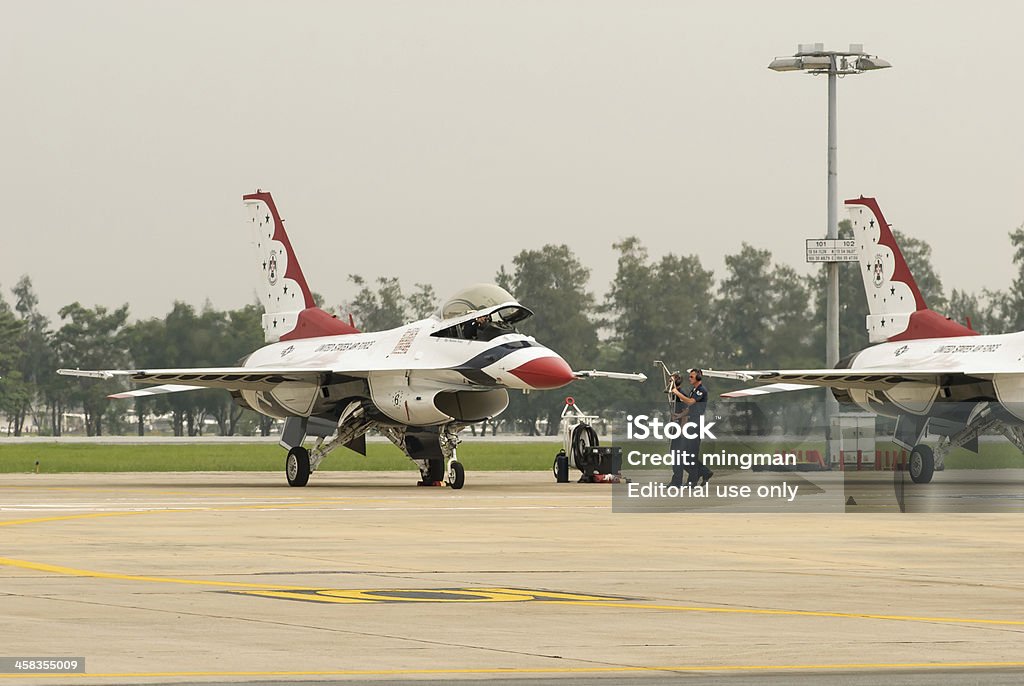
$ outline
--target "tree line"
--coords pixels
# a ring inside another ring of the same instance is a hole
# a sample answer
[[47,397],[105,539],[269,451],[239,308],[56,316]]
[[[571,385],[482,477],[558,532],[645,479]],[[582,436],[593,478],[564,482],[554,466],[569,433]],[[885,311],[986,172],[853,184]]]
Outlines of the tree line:
[[[646,384],[600,380],[581,382],[567,388],[589,413],[653,412],[664,406],[660,372],[651,365],[659,359],[677,367],[760,368],[803,368],[824,366],[825,270],[801,277],[793,267],[775,262],[770,251],[744,244],[739,252],[725,257],[725,271],[718,279],[694,254],[653,257],[635,235],[614,244],[618,266],[605,294],[600,297],[587,287],[591,273],[566,244],[519,252],[495,274],[495,281],[536,313],[520,329],[559,352],[574,368],[643,371],[651,377]],[[130,321],[128,303],[114,310],[74,302],[61,308],[56,324],[40,313],[30,277],[26,275],[11,289],[11,302],[0,293],[0,404],[9,434],[20,435],[32,424],[44,435],[62,436],[69,412],[82,415],[87,434],[144,433],[148,417],[169,414],[174,435],[199,435],[211,423],[219,435],[270,431],[271,420],[239,407],[224,390],[204,390],[134,399],[134,427],[125,422],[127,401],[112,401],[106,396],[124,388],[124,381],[85,380],[55,375],[60,366],[88,369],[234,366],[263,343],[260,306],[253,304],[234,310],[217,310],[209,301],[201,309],[177,301],[165,317]],[[1009,234],[1018,275],[1008,289],[969,293],[954,288],[948,295],[932,264],[928,242],[894,232],[929,307],[986,334],[1024,330],[1024,225]],[[406,294],[396,276],[381,276],[372,281],[351,274],[357,292],[351,300],[329,310],[352,319],[365,331],[388,329],[429,315],[441,304],[432,286],[418,283]],[[840,266],[840,350],[842,356],[868,346],[865,324],[867,305],[858,269]],[[564,392],[513,394],[509,409],[498,420],[509,430],[556,432]],[[757,409],[757,421],[769,424],[806,422],[807,406],[770,400]],[[840,225],[840,237],[853,237],[848,221]]]

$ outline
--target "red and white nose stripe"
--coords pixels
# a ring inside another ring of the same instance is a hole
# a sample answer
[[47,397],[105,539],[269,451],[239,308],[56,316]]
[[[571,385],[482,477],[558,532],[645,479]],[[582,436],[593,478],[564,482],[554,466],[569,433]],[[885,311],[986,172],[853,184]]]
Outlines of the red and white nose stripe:
[[517,377],[534,389],[553,389],[563,387],[575,379],[574,374],[566,362],[561,357],[549,356],[537,358],[510,370],[511,374]]
[[483,371],[505,387],[520,389],[552,389],[564,386],[576,379],[573,371],[565,361],[553,351],[542,346],[535,345],[514,351],[490,365],[483,367]]

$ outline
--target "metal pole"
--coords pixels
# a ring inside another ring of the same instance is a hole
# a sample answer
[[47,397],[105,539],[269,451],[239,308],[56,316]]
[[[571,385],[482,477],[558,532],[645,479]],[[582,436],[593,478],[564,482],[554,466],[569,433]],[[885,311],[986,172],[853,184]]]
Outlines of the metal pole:
[[[827,206],[827,236],[831,239],[838,239],[837,145],[837,117],[836,110],[837,58],[833,54],[828,75],[828,109]],[[839,263],[830,261],[827,265],[828,283],[827,287],[826,366],[833,369],[839,361]],[[831,390],[827,390],[825,410],[828,441],[827,451],[831,457],[834,445],[831,435],[832,417],[838,414],[838,404]]]

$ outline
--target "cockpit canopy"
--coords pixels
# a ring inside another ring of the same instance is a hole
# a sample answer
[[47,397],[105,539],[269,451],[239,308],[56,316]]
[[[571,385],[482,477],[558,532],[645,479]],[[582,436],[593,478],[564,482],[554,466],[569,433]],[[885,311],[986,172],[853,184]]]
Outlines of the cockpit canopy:
[[532,316],[534,312],[519,304],[512,295],[502,288],[494,284],[476,284],[457,293],[444,303],[437,314],[442,320],[451,321],[451,325],[432,334],[438,337],[478,340],[489,340],[502,334],[515,332],[516,324]]
[[517,301],[509,292],[495,284],[479,283],[470,286],[454,294],[443,304],[437,314],[442,319],[451,319],[460,317],[473,311]]
[[534,314],[531,310],[517,303],[509,303],[490,312],[490,323],[501,328],[513,329],[516,324],[529,318]]

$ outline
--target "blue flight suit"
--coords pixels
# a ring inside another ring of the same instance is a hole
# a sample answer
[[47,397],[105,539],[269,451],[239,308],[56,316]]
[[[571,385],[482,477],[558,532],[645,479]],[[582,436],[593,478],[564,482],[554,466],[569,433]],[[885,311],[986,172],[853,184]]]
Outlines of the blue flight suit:
[[[668,484],[682,487],[684,472],[689,473],[690,466],[679,461],[673,465],[671,481]],[[675,401],[673,415],[673,420],[683,424],[688,421],[687,417],[688,407],[681,399],[673,395]],[[680,435],[679,437],[672,439],[670,447],[676,460],[680,460],[680,457],[684,451],[688,451],[687,444],[687,439]],[[681,386],[681,382],[676,382],[674,388],[679,390]],[[683,395],[688,395],[685,391]]]
[[[684,450],[690,454],[691,466],[687,469],[689,477],[687,482],[695,486],[701,478],[707,480],[712,474],[711,470],[703,463],[700,451],[701,438],[698,430],[696,438],[691,439],[683,437]],[[685,420],[694,423],[699,428],[700,418],[705,414],[707,407],[708,392],[701,381],[687,393],[688,397],[693,398],[696,402],[688,406],[689,410]]]

